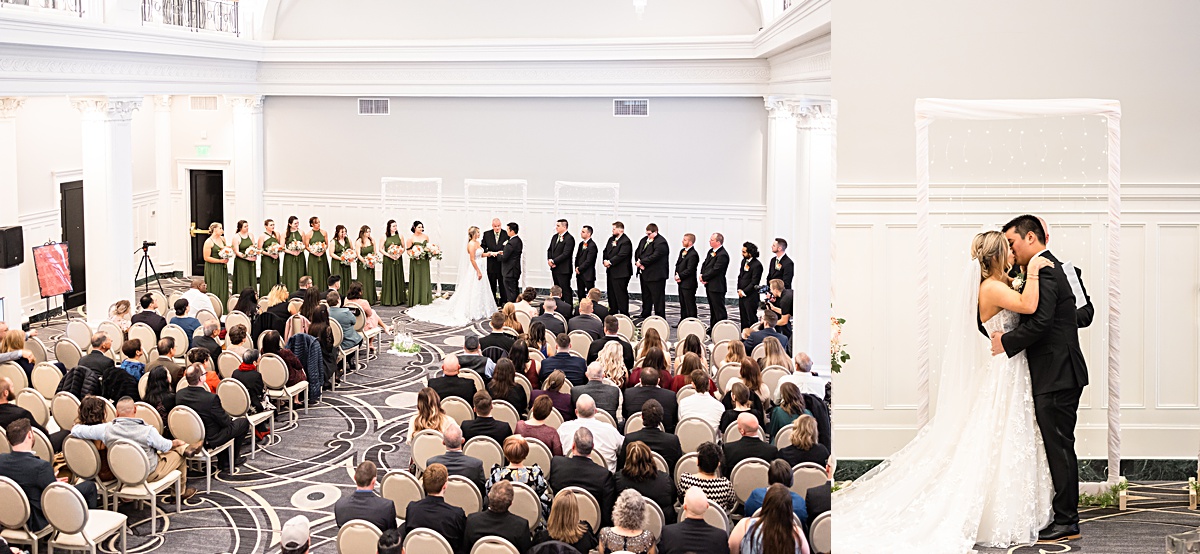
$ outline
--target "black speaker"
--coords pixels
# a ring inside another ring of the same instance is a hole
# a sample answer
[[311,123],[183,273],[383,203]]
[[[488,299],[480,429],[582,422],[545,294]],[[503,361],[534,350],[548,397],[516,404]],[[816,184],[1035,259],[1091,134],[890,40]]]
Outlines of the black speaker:
[[0,227],[0,268],[11,268],[19,265],[24,262],[23,241],[23,231],[21,226]]

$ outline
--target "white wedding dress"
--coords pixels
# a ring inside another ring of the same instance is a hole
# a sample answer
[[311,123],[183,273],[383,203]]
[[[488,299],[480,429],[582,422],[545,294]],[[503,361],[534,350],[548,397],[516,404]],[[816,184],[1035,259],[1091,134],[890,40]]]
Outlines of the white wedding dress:
[[[459,264],[459,270],[454,292],[449,299],[435,299],[431,304],[412,307],[406,313],[416,320],[447,326],[460,326],[467,325],[478,319],[489,317],[498,309],[487,279],[478,279],[469,257],[470,242],[464,249]],[[480,270],[486,275],[486,265],[482,257],[483,249],[474,243],[476,247],[474,258]]]
[[[832,495],[835,524],[832,549],[840,554],[964,554],[973,551],[976,544],[997,548],[1036,542],[1039,530],[1050,523],[1053,488],[1041,435],[1035,423],[1029,368],[1024,351],[1011,358],[1002,353],[981,364],[979,349],[988,342],[975,327],[978,299],[978,264],[974,264],[970,314],[956,314],[956,323],[970,327],[953,339],[962,343],[948,346],[935,415],[908,445],[846,488]],[[983,324],[988,333],[1012,331],[1019,322],[1019,314],[1005,309]]]

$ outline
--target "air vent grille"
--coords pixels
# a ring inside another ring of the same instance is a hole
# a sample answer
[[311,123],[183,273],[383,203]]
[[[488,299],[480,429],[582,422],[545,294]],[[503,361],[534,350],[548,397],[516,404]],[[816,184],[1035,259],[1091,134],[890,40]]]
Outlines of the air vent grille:
[[390,103],[388,98],[358,98],[358,115],[389,115],[390,111]]
[[194,111],[217,111],[218,100],[217,96],[190,96],[190,109]]
[[648,117],[648,99],[614,99],[613,104],[613,113],[614,117]]

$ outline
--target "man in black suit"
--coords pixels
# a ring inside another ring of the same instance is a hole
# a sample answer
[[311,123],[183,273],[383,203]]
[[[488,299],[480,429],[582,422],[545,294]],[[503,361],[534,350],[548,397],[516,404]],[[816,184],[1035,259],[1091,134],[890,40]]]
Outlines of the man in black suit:
[[[176,393],[176,405],[189,407],[199,415],[205,427],[205,447],[210,448],[221,445],[232,439],[235,462],[249,432],[249,421],[244,417],[233,419],[225,412],[217,395],[206,390],[202,384],[205,372],[204,367],[199,364],[193,364],[186,369],[184,373],[188,386]],[[220,455],[220,463],[228,463],[227,455]]]
[[[563,316],[564,320],[569,320],[572,316],[573,306],[572,301],[564,301],[563,296],[563,289],[557,285],[552,285],[549,290],[550,292],[549,297],[555,301],[552,311],[557,313]],[[547,307],[545,303],[539,309],[539,315],[545,314]]]
[[[24,490],[29,502],[30,514],[27,523],[30,530],[39,531],[47,527],[48,522],[41,508],[42,493],[46,487],[55,482],[56,478],[52,464],[39,458],[33,451],[34,440],[30,420],[22,418],[12,422],[5,429],[6,437],[11,447],[11,453],[0,454],[0,476],[11,479]],[[95,483],[89,480],[83,480],[74,486],[83,496],[90,510],[97,507],[97,489]]]
[[710,509],[707,497],[700,487],[691,487],[686,491],[683,504],[683,519],[677,523],[664,526],[656,550],[661,554],[729,554],[728,536],[725,532],[710,525],[704,519],[705,512]]
[[13,400],[15,386],[8,377],[0,378],[0,429],[6,429],[8,425],[19,419],[27,419],[31,422],[31,426],[49,437],[55,452],[60,451],[62,442],[69,433],[69,429],[59,431],[53,434],[49,433],[43,426],[37,423],[29,411],[17,405]]
[[677,284],[681,311],[681,319],[697,316],[696,293],[698,288],[697,279],[697,272],[699,264],[699,256],[693,247],[695,240],[695,235],[691,233],[686,233],[683,239],[683,248],[676,261],[674,279]]
[[603,336],[603,323],[601,319],[594,314],[594,305],[590,298],[585,297],[580,300],[579,309],[579,314],[568,321],[568,332],[579,330],[586,332],[595,340]]
[[428,379],[428,386],[438,393],[440,399],[444,399],[452,396],[456,396],[470,402],[476,392],[475,383],[471,379],[460,377],[459,372],[461,367],[456,354],[449,354],[444,359],[442,365],[443,376]]
[[509,512],[515,494],[510,481],[501,480],[491,488],[487,495],[488,503],[487,509],[467,516],[463,545],[473,545],[481,539],[488,536],[496,536],[506,539],[516,547],[519,553],[528,552],[531,546],[531,536],[528,520]]
[[544,359],[541,364],[538,377],[540,382],[544,382],[553,371],[561,370],[566,378],[574,386],[584,385],[589,381],[586,374],[587,368],[587,362],[582,358],[570,352],[570,340],[568,335],[563,332],[554,337],[558,350],[555,356]]
[[464,440],[468,441],[477,436],[486,436],[495,440],[501,446],[507,438],[513,434],[513,430],[508,423],[494,419],[491,415],[493,406],[490,394],[482,390],[475,393],[472,400],[475,414],[475,418],[462,423],[462,432]]
[[484,233],[480,242],[483,247],[483,255],[487,257],[487,269],[488,285],[492,287],[492,296],[504,300],[503,273],[500,268],[500,258],[494,258],[487,255],[492,252],[504,252],[504,244],[508,244],[508,235],[500,225],[500,218],[492,218],[492,230]]
[[723,247],[724,236],[720,233],[713,233],[709,240],[710,249],[705,257],[700,270],[700,282],[705,286],[710,312],[710,329],[718,322],[728,318],[725,302],[725,297],[727,290],[727,270],[729,266],[730,259],[728,254]]
[[356,490],[352,493],[339,499],[334,506],[335,519],[339,528],[351,520],[358,519],[364,520],[373,524],[383,532],[397,527],[396,520],[397,515],[395,505],[393,501],[379,496],[375,491],[377,476],[377,467],[372,461],[364,461],[358,465],[354,474]]
[[568,232],[569,222],[565,219],[558,219],[556,223],[556,234],[552,237],[547,252],[547,263],[550,269],[553,283],[561,289],[563,298],[568,305],[572,304],[573,300],[571,284],[571,276],[573,272],[573,267],[571,257],[575,244],[575,238]]
[[1032,392],[1037,423],[1042,433],[1054,489],[1053,503],[1054,521],[1038,535],[1041,541],[1073,540],[1080,538],[1078,510],[1078,467],[1074,444],[1074,435],[1080,396],[1088,381],[1086,364],[1079,344],[1076,300],[1060,261],[1046,249],[1044,228],[1035,216],[1022,215],[1007,223],[1003,229],[1019,266],[1026,267],[1032,258],[1042,256],[1053,262],[1055,266],[1041,268],[1038,273],[1027,277],[1025,286],[1039,286],[1039,302],[1033,315],[1021,315],[1018,327],[1006,333],[995,332],[992,336],[992,354],[1006,353],[1010,358],[1026,350],[1032,381]]
[[661,237],[658,232],[658,226],[654,223],[649,223],[646,228],[646,237],[640,240],[637,250],[637,266],[641,284],[642,308],[639,318],[650,317],[652,310],[654,315],[665,317],[665,286],[669,271],[669,246],[665,238]]
[[505,319],[502,313],[498,311],[493,313],[490,319],[489,324],[491,331],[489,334],[479,338],[479,342],[481,349],[486,349],[490,347],[498,347],[507,352],[511,350],[512,344],[518,339],[514,336],[503,332]]
[[461,554],[470,547],[464,548],[463,541],[466,523],[466,516],[462,508],[448,504],[444,499],[448,475],[446,467],[440,464],[435,463],[427,466],[421,478],[426,498],[409,503],[406,512],[407,517],[403,531],[404,536],[414,529],[425,528],[432,530],[445,538],[455,552]]
[[777,457],[777,448],[772,444],[759,439],[759,426],[757,417],[746,412],[739,415],[736,424],[742,439],[724,444],[724,470],[730,474],[737,464],[748,458],[759,458],[769,463]]
[[476,458],[464,454],[462,448],[465,442],[462,429],[457,424],[451,424],[446,427],[443,438],[443,443],[447,450],[444,454],[431,457],[427,460],[427,464],[439,463],[446,467],[449,475],[459,475],[470,479],[481,491],[485,491],[485,476],[482,461]]
[[605,335],[599,339],[593,341],[589,347],[586,363],[590,364],[596,360],[599,353],[607,343],[615,341],[622,345],[623,357],[626,368],[633,368],[635,360],[632,347],[626,339],[618,334],[619,326],[618,321],[615,316],[610,315],[603,320],[604,331]]
[[785,290],[791,290],[791,285],[794,274],[794,263],[786,253],[788,245],[787,241],[782,238],[775,238],[770,251],[775,255],[770,261],[767,276],[767,281],[778,279],[782,281]]
[[606,269],[607,287],[611,313],[629,315],[628,294],[628,285],[633,273],[633,250],[631,240],[624,234],[624,224],[618,220],[612,224],[613,232],[612,237],[606,244],[603,254],[603,264]]
[[[593,288],[588,291],[586,297],[592,301],[592,308],[593,312],[602,322],[610,313],[609,307],[602,303],[601,304],[602,294],[598,288]],[[579,315],[579,308],[574,308],[574,315]]]
[[652,451],[661,455],[666,461],[669,473],[673,473],[676,464],[683,454],[678,436],[658,428],[662,423],[664,416],[664,409],[661,403],[655,399],[645,400],[641,407],[642,420],[644,425],[641,430],[626,434],[618,453],[617,467],[623,467],[626,453],[626,447],[633,442],[640,441],[646,444]]
[[[1078,307],[1076,311],[1076,317],[1077,327],[1081,329],[1089,327],[1094,317],[1094,307],[1082,279],[1082,272],[1080,268],[1074,266],[1074,271],[1077,283],[1084,298],[1083,306],[1079,306],[1078,298],[1076,298],[1076,304]],[[1049,226],[1042,217],[1037,217],[1038,221],[1042,225],[1045,239],[1045,244],[1047,249],[1051,238]],[[1021,268],[1017,266],[1013,266],[1010,276],[1015,278],[1018,274]],[[982,332],[982,322],[980,326]]]
[[162,329],[168,324],[165,318],[158,313],[159,307],[153,295],[147,292],[138,300],[142,310],[131,317],[131,324],[142,323],[146,324],[154,330],[157,339],[160,337]]
[[591,226],[585,224],[580,231],[581,240],[576,252],[574,262],[578,296],[583,299],[594,286],[596,279],[596,263],[598,252],[595,243],[592,239],[593,230]]
[[[814,520],[821,514],[831,510],[831,481],[828,481],[816,487],[809,488],[806,492],[805,497],[808,519],[805,523],[806,529],[811,527]],[[832,479],[832,474],[828,477]]]
[[102,374],[109,369],[115,367],[115,362],[106,353],[112,348],[112,339],[102,332],[99,332],[92,335],[90,342],[92,349],[89,353],[81,358],[77,365],[86,367],[91,370]]
[[559,301],[553,297],[547,297],[543,302],[543,312],[539,315],[531,319],[531,322],[541,322],[547,330],[556,335],[568,332],[564,323],[565,319],[561,320],[553,314],[558,313]]
[[653,368],[643,367],[640,376],[640,386],[634,386],[624,390],[623,411],[623,417],[627,419],[647,402],[652,399],[657,401],[663,409],[662,422],[667,433],[674,433],[677,418],[678,408],[675,392],[659,387],[660,377],[659,371]]
[[220,324],[214,320],[209,320],[202,324],[202,335],[193,338],[192,343],[192,348],[202,348],[208,351],[211,358],[215,363],[222,352],[219,335],[220,329]]
[[487,257],[500,259],[503,290],[502,301],[515,303],[520,293],[519,285],[521,274],[521,263],[523,248],[523,243],[517,235],[519,228],[518,224],[514,222],[508,222],[506,231],[509,238],[501,251],[484,254]]
[[591,493],[600,505],[602,516],[602,527],[611,524],[611,514],[616,495],[615,477],[606,467],[595,463],[590,458],[594,445],[592,432],[585,427],[580,427],[574,434],[570,457],[556,456],[552,459],[549,483],[552,490],[560,491],[569,486],[579,487]]
[[288,300],[303,300],[308,290],[312,285],[312,276],[304,275],[298,280],[298,289],[290,293]]

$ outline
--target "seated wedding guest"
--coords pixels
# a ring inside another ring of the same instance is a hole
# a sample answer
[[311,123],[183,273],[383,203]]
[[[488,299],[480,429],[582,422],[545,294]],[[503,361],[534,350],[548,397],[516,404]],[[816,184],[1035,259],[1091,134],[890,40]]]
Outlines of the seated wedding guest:
[[743,507],[743,516],[753,516],[762,505],[764,498],[769,486],[777,483],[789,488],[793,512],[801,522],[807,522],[808,518],[805,499],[800,495],[790,491],[793,481],[792,466],[782,459],[777,459],[770,462],[768,473],[768,486],[754,489],[746,500]]
[[[751,392],[750,400],[754,408],[762,414],[764,405],[769,405],[771,394],[762,379],[760,367],[752,358],[747,357],[740,360],[739,378],[735,381],[742,383]],[[734,408],[728,384],[726,392],[722,399],[722,403],[726,409]]]
[[69,430],[61,430],[53,434],[49,433],[42,425],[37,423],[29,411],[17,405],[14,401],[16,395],[15,386],[9,378],[4,377],[0,379],[0,429],[5,428],[14,421],[24,418],[30,420],[31,426],[49,437],[54,450],[57,452],[61,450],[61,445],[65,437],[69,434]]
[[312,288],[313,283],[312,276],[304,275],[298,280],[298,288],[289,295],[288,300],[297,300],[295,299],[303,300],[307,297],[308,289]]
[[589,428],[583,427],[575,431],[572,445],[564,450],[570,456],[555,456],[552,460],[549,482],[551,489],[560,491],[567,487],[577,486],[591,493],[600,505],[602,513],[602,523],[611,521],[611,513],[616,494],[614,476],[606,467],[594,463],[590,457],[593,451],[593,437]]
[[671,357],[669,349],[657,330],[653,328],[647,328],[635,354],[635,361],[647,357],[652,348],[657,348],[661,351],[666,363],[665,367],[669,369],[671,366]]
[[349,285],[345,300],[345,304],[353,304],[359,308],[363,313],[365,318],[364,330],[369,331],[378,328],[382,328],[387,334],[392,334],[393,330],[392,326],[386,324],[378,314],[363,297],[364,293],[364,285],[357,281],[353,281]]
[[[203,276],[194,276],[191,280],[190,287],[179,298],[185,300],[187,308],[186,315],[189,317],[195,318],[200,310],[207,310],[211,312],[215,315],[216,311],[213,306],[211,300],[207,295],[208,287]],[[176,307],[178,310],[178,302],[176,302]]]
[[561,333],[554,338],[559,351],[554,355],[542,361],[538,380],[545,380],[549,374],[555,371],[561,371],[574,387],[588,383],[587,370],[587,362],[581,357],[572,353],[570,349],[570,339],[568,335]]
[[511,358],[502,358],[495,365],[495,371],[487,386],[487,390],[495,400],[502,400],[510,403],[519,415],[527,413],[528,401],[525,390],[516,381],[516,371]]
[[189,349],[185,356],[185,360],[188,365],[199,364],[204,371],[204,375],[201,379],[201,386],[211,392],[215,390],[220,380],[220,376],[215,371],[215,363],[213,362],[208,350],[200,347]]
[[399,529],[393,529],[382,533],[377,544],[376,554],[405,554]]
[[683,510],[680,521],[663,527],[658,544],[658,554],[729,554],[728,537],[725,532],[710,525],[703,518],[709,507],[708,499],[699,487],[691,487],[684,493]]
[[209,355],[214,361],[220,356],[222,349],[220,334],[220,323],[214,320],[209,320],[202,325],[202,335],[194,337],[191,346],[194,348],[202,348],[208,351]]
[[563,289],[558,285],[552,285],[549,290],[549,295],[546,300],[554,299],[554,306],[544,303],[539,310],[539,315],[544,313],[548,310],[553,311],[562,315],[564,320],[571,319],[573,309],[572,300],[563,300]]
[[541,389],[533,390],[530,397],[536,400],[538,397],[545,396],[549,397],[553,404],[553,407],[559,411],[565,421],[575,418],[575,413],[571,405],[571,396],[567,393],[561,392],[561,388],[566,381],[565,377],[562,371],[554,371],[548,375],[543,383]]
[[442,366],[443,377],[428,378],[428,386],[437,392],[439,399],[455,396],[469,402],[471,401],[476,391],[475,385],[472,380],[459,376],[460,366],[456,355],[450,354],[443,359]]
[[808,518],[804,523],[805,529],[811,529],[812,523],[818,516],[831,510],[831,502],[833,470],[832,466],[826,465],[826,472],[828,479],[822,484],[818,486],[809,488],[805,495],[806,506],[808,514]]
[[428,429],[436,430],[444,434],[451,425],[456,425],[455,420],[440,407],[440,397],[436,390],[430,387],[424,387],[417,394],[417,410],[412,419],[407,439],[411,443],[413,437],[417,432]]
[[[250,349],[241,357],[242,361],[230,377],[237,380],[246,388],[250,401],[249,414],[257,414],[275,409],[267,399],[265,386],[262,375],[259,371],[260,352],[256,349]],[[269,434],[269,425],[264,421],[256,427],[256,439],[261,440]]]
[[753,415],[748,413],[743,413],[735,420],[741,439],[731,442],[727,442],[724,446],[724,458],[727,470],[731,472],[740,462],[748,458],[758,458],[768,462],[776,459],[778,452],[774,445],[759,438],[760,429],[757,418]]
[[778,451],[778,457],[786,461],[793,467],[797,464],[805,462],[812,462],[823,466],[827,465],[830,455],[830,451],[818,441],[818,428],[816,419],[809,415],[801,415],[795,420],[790,445]]
[[770,423],[765,429],[768,436],[773,442],[779,431],[794,421],[806,412],[803,399],[794,383],[788,382],[783,382],[778,386],[780,400],[779,404],[770,410]]
[[646,401],[641,408],[643,425],[642,429],[625,435],[618,453],[617,467],[623,467],[628,446],[634,442],[641,442],[647,445],[651,451],[662,456],[668,465],[668,472],[673,472],[674,467],[683,454],[678,436],[660,429],[664,414],[663,406],[656,400],[651,399]]
[[611,310],[609,306],[601,302],[602,298],[602,292],[597,288],[593,288],[588,291],[588,299],[592,301],[592,305],[593,313],[603,322],[611,312]]
[[546,420],[550,415],[554,404],[548,396],[538,396],[532,404],[529,419],[517,422],[516,434],[526,437],[538,439],[550,449],[553,456],[562,456],[563,452],[558,433],[556,429],[546,424]]
[[544,325],[540,322],[531,322],[527,333],[523,333],[521,337],[529,343],[530,347],[540,352],[544,356],[550,356],[552,339],[546,339],[547,332]]
[[238,300],[232,311],[240,312],[250,319],[251,325],[245,330],[248,341],[252,346],[264,329],[263,324],[258,307],[258,296],[254,287],[246,287],[239,294]]
[[763,344],[765,349],[765,354],[762,359],[756,360],[762,368],[767,368],[773,366],[780,366],[790,371],[794,370],[793,362],[788,354],[783,348],[782,344],[774,337],[768,337],[763,340]]
[[[155,408],[164,422],[168,421],[169,411],[176,406],[175,389],[170,380],[170,376],[166,368],[162,366],[156,366],[148,372],[146,394],[142,397],[142,401]],[[169,434],[169,430],[164,428],[164,433]]]
[[241,324],[237,324],[227,331],[227,336],[228,344],[227,351],[232,352],[240,357],[244,355],[247,350],[251,349],[253,345],[249,338],[248,328]]
[[743,346],[747,352],[752,352],[766,337],[773,337],[779,340],[785,350],[789,349],[789,341],[787,337],[775,329],[778,320],[778,316],[774,311],[766,310],[761,317],[760,322],[762,326],[762,330],[753,331],[748,327],[743,332]]
[[594,340],[601,338],[603,335],[603,321],[595,315],[592,300],[586,297],[580,300],[579,311],[579,315],[573,317],[568,320],[568,332],[580,330],[586,332]]
[[795,522],[792,511],[791,494],[787,487],[777,483],[768,488],[763,500],[761,514],[757,517],[747,517],[742,519],[731,532],[728,543],[731,554],[753,554],[767,551],[806,554],[810,552],[807,538],[802,528]]
[[676,415],[679,411],[675,394],[668,389],[660,388],[659,383],[659,372],[653,368],[647,367],[639,375],[640,385],[626,389],[624,393],[624,412],[623,416],[626,420],[641,406],[647,401],[652,399],[658,401],[664,411],[663,424],[667,432],[673,433],[678,420]]
[[131,324],[142,323],[146,324],[154,330],[157,339],[160,337],[162,329],[167,325],[167,321],[159,312],[160,307],[152,294],[146,293],[141,296],[139,303],[141,310],[130,318]]
[[[132,358],[141,353],[140,340],[132,339],[123,343],[122,350],[129,359],[123,361],[121,366],[113,366],[105,370],[103,374],[101,387],[102,395],[115,403],[123,397],[127,396],[136,400],[140,398],[137,385],[144,367],[141,363]],[[135,378],[131,372],[138,372]]]
[[458,355],[458,360],[461,368],[473,370],[485,380],[485,382],[492,378],[495,367],[495,362],[481,354],[479,338],[472,336],[467,336],[464,341],[464,352]]
[[504,327],[512,329],[519,334],[524,333],[525,329],[516,317],[516,307],[511,301],[503,305],[500,310],[504,318]]
[[566,326],[563,321],[553,315],[557,313],[554,308],[556,304],[556,300],[551,297],[545,300],[543,305],[545,312],[531,319],[531,321],[540,323],[548,330],[555,335],[563,334],[567,332]]
[[604,319],[604,336],[599,339],[593,341],[590,345],[586,361],[589,363],[596,360],[599,353],[605,346],[609,342],[616,342],[621,346],[624,363],[626,368],[631,368],[635,367],[635,361],[633,349],[626,339],[619,334],[619,324],[617,318],[613,316],[609,316]]
[[474,545],[483,537],[494,536],[503,538],[515,546],[519,553],[527,552],[531,546],[531,538],[529,522],[524,518],[509,512],[514,496],[513,485],[507,481],[500,481],[490,488],[487,495],[488,501],[486,510],[468,515],[465,526],[464,545]]
[[331,303],[331,307],[342,307],[341,298],[341,293],[342,279],[340,275],[334,274],[328,277],[326,281],[328,286],[324,292],[327,299],[330,293],[339,293],[339,302],[335,304]]
[[269,313],[274,315],[278,320],[286,321],[291,314],[288,309],[289,303],[288,292],[287,287],[281,284],[273,287],[267,295],[268,301],[268,306],[265,313]]
[[498,347],[506,351],[510,351],[517,338],[513,335],[503,332],[505,319],[503,314],[498,311],[491,315],[489,322],[490,333],[478,339],[481,349],[485,349],[489,347]]
[[587,366],[587,383],[573,387],[570,393],[573,405],[577,405],[578,398],[584,394],[588,394],[595,401],[596,407],[605,411],[614,417],[621,417],[622,395],[620,388],[608,381],[605,376],[603,364],[598,361]]
[[478,391],[473,396],[472,402],[476,418],[463,422],[461,426],[465,440],[469,440],[477,436],[486,436],[492,438],[499,444],[503,444],[506,438],[512,435],[512,429],[508,423],[497,420],[491,416],[493,407],[491,397],[487,391]]
[[[6,353],[13,352],[21,353],[26,351],[25,333],[19,329],[10,329],[0,337],[2,344],[0,344],[0,352]],[[27,358],[18,356],[11,361],[20,366],[26,375],[27,380],[31,380],[31,375],[35,364]]]
[[522,292],[514,304],[514,308],[518,311],[526,313],[531,319],[536,317],[538,314],[537,308],[532,306],[532,302],[538,297],[535,289],[531,287],[527,287]]
[[307,376],[301,361],[292,351],[282,347],[281,335],[278,331],[272,330],[266,330],[262,337],[262,355],[271,354],[277,355],[284,361],[288,371],[288,378],[286,386],[291,386],[306,380]]
[[[26,525],[30,530],[41,530],[47,527],[49,523],[42,510],[42,493],[48,485],[56,481],[56,477],[52,464],[36,456],[33,450],[34,438],[30,420],[22,418],[14,421],[5,428],[6,437],[11,449],[9,453],[0,454],[0,476],[9,478],[22,488],[29,502],[29,515]],[[89,509],[95,509],[97,505],[97,492],[96,483],[90,480],[82,480],[74,486],[82,495]]]
[[[701,371],[707,375],[708,371],[701,360],[701,357],[696,354],[691,352],[687,352],[678,358],[680,362],[679,371],[672,382],[671,389],[676,392],[683,388],[692,384],[692,373],[696,371]],[[710,378],[709,383],[709,393],[715,395],[717,390],[714,382]]]
[[455,552],[461,554],[465,551],[463,541],[466,523],[466,516],[462,508],[449,504],[443,499],[449,477],[445,466],[435,463],[428,466],[421,478],[425,494],[423,499],[410,502],[406,509],[407,519],[404,525],[404,536],[415,529],[424,528],[432,530],[445,538]]
[[740,415],[744,413],[748,413],[754,416],[758,421],[760,428],[765,427],[763,415],[760,411],[754,409],[750,400],[750,393],[746,386],[739,381],[733,381],[730,388],[729,396],[733,404],[732,408],[726,410],[722,415],[718,428],[719,433],[724,433],[728,426],[737,420]]
[[[224,444],[232,439],[235,464],[242,445],[246,441],[249,430],[249,422],[245,417],[231,418],[222,408],[220,398],[215,394],[206,390],[202,384],[204,369],[200,364],[193,364],[185,370],[184,377],[188,385],[176,393],[177,405],[187,406],[198,413],[205,427],[205,447],[211,448]],[[229,458],[223,455],[217,463],[227,466]],[[226,466],[227,471],[233,469]]]
[[[625,388],[633,387],[640,382],[640,374],[644,368],[651,368],[657,371],[660,382],[668,384],[673,383],[674,378],[669,369],[669,364],[665,352],[661,349],[657,347],[651,347],[641,359],[640,366],[634,368],[625,384]],[[653,332],[653,329],[648,330]]]
[[188,349],[195,342],[195,330],[201,327],[200,321],[194,317],[186,315],[189,311],[189,301],[184,298],[179,298],[174,305],[175,317],[170,320],[170,324],[180,327],[189,339]]
[[560,491],[555,495],[549,517],[545,527],[539,528],[533,540],[534,544],[539,544],[551,541],[560,541],[572,547],[580,554],[588,554],[598,546],[596,536],[589,522],[581,519],[579,512],[578,501],[574,493],[567,491]]
[[443,444],[446,448],[446,453],[431,457],[427,460],[426,464],[438,463],[444,465],[451,476],[460,475],[472,481],[481,492],[486,491],[483,465],[481,460],[464,454],[462,448],[465,442],[461,428],[452,423],[445,426],[443,433]]
[[151,371],[157,367],[163,367],[168,373],[171,383],[177,383],[182,374],[184,368],[175,361],[175,359],[178,353],[177,346],[173,337],[163,337],[158,340],[156,347],[158,354],[157,358],[149,362],[146,369],[147,372]]
[[780,379],[775,392],[775,401],[779,402],[781,392],[779,388],[783,383],[794,383],[801,394],[809,394],[824,398],[825,392],[825,380],[814,374],[812,370],[812,360],[805,352],[798,352],[795,357],[795,370],[792,374],[785,376]]
[[108,320],[118,326],[123,332],[127,332],[132,323],[131,318],[131,303],[127,300],[120,300],[110,307]]
[[579,397],[575,410],[577,418],[565,422],[558,428],[560,440],[565,450],[570,450],[574,440],[576,430],[580,428],[588,428],[593,438],[593,449],[604,461],[610,473],[616,471],[617,450],[623,441],[623,437],[613,425],[596,418],[596,408],[595,401],[588,395],[584,394]]
[[680,491],[685,492],[692,487],[699,487],[704,493],[707,498],[723,508],[726,512],[730,512],[738,500],[729,479],[721,476],[722,462],[722,448],[713,442],[704,442],[697,449],[698,473],[687,473],[677,476]]
[[310,552],[309,548],[311,543],[310,532],[310,525],[308,519],[302,515],[296,515],[283,524],[280,534],[280,554],[306,554]]
[[624,463],[616,475],[616,488],[619,494],[628,489],[634,490],[650,501],[656,503],[665,514],[673,513],[676,493],[674,483],[670,475],[666,472],[658,470],[650,449],[645,443],[634,441],[626,446]]
[[508,358],[513,364],[516,371],[525,375],[533,388],[538,388],[540,381],[537,377],[540,370],[540,365],[539,361],[532,358],[528,344],[524,339],[518,339],[513,344],[509,350]]
[[81,358],[78,364],[100,374],[115,366],[115,362],[107,355],[113,345],[112,339],[102,332],[92,334],[90,343],[92,348],[90,352]]
[[692,353],[698,357],[702,366],[706,369],[708,368],[707,356],[707,352],[699,337],[695,335],[689,335],[684,339],[681,347],[675,360],[675,367],[677,371],[681,368],[683,359],[687,353]]
[[314,287],[304,290],[304,295],[298,313],[305,318],[311,321],[313,319],[315,311],[322,305],[322,300],[327,301],[327,295],[318,290]]
[[356,487],[354,492],[339,499],[335,504],[333,509],[336,523],[339,528],[352,520],[363,520],[373,524],[382,531],[386,531],[397,528],[396,519],[396,508],[393,501],[380,496],[375,492],[378,472],[376,465],[370,461],[364,461],[357,466],[353,476]]
[[541,513],[544,518],[549,512],[551,501],[549,486],[545,476],[545,469],[536,464],[529,466],[524,465],[529,453],[529,444],[522,435],[514,435],[505,439],[501,446],[507,465],[502,467],[497,464],[492,467],[486,486],[480,490],[487,494],[498,483],[506,481],[521,483],[530,487],[539,498],[542,505]]
[[599,549],[600,554],[615,552],[627,552],[633,554],[653,554],[656,543],[655,536],[645,528],[645,498],[633,490],[627,490],[618,495],[612,513],[612,526],[603,528],[598,535]]
[[622,345],[618,342],[608,342],[600,351],[595,361],[590,363],[598,363],[602,365],[605,377],[607,382],[616,386],[621,389],[625,383],[629,381],[629,369],[624,362],[624,356],[622,350]]
[[356,318],[354,314],[348,309],[341,306],[341,296],[336,292],[330,292],[327,297],[329,317],[341,326],[343,334],[343,339],[340,345],[341,350],[350,350],[356,348],[362,343],[363,339],[361,335],[355,330]]

